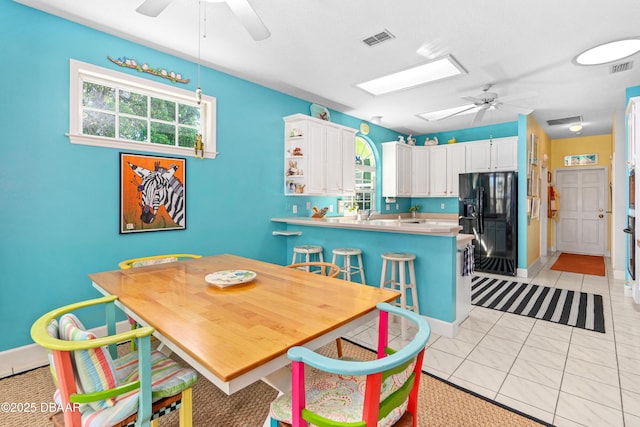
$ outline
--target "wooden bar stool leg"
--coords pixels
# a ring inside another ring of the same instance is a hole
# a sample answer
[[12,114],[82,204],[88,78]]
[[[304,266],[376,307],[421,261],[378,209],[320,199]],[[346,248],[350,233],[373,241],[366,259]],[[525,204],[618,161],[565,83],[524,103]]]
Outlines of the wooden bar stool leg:
[[386,280],[387,265],[388,261],[384,259],[383,258],[382,264],[381,275],[380,284],[380,288],[385,288]]
[[414,312],[419,314],[419,303],[417,293],[416,277],[415,276],[414,262],[410,260],[409,265],[409,270],[411,286],[412,298],[412,308]]
[[[399,286],[401,294],[400,298],[401,302],[400,304],[401,308],[406,309],[407,305],[407,294],[406,270],[405,272],[406,265],[405,261],[399,261],[398,265],[399,273]],[[401,317],[401,330],[402,340],[405,341],[407,340],[406,322],[404,317]]]
[[363,267],[363,262],[361,254],[358,254],[357,257],[359,265],[359,270],[360,274],[361,282],[363,285],[366,284],[364,272]]
[[345,277],[347,281],[351,281],[351,267],[350,260],[351,256],[349,255],[345,255],[344,258],[344,263]]

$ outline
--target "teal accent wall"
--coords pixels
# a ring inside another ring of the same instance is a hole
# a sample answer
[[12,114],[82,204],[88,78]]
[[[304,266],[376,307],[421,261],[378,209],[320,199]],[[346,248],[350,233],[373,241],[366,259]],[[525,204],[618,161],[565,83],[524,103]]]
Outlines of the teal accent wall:
[[[167,80],[119,67],[108,60],[107,56],[125,56],[179,72],[192,82],[175,86],[196,92],[197,64],[29,8],[11,1],[1,1],[0,6],[0,28],[2,51],[4,58],[0,120],[3,137],[3,161],[0,170],[2,219],[0,223],[2,288],[0,307],[0,351],[31,344],[30,328],[35,319],[49,310],[71,303],[99,296],[86,275],[90,273],[116,269],[119,261],[140,256],[183,252],[207,255],[230,253],[283,264],[288,261],[286,238],[270,235],[275,226],[269,218],[291,215],[290,204],[301,199],[283,196],[284,176],[282,168],[284,116],[298,113],[309,114],[310,102],[289,96],[209,68],[201,68],[202,92],[217,98],[217,148],[220,153],[216,160],[187,158],[187,230],[119,235],[119,150],[71,144],[65,134],[69,129],[69,60],[74,59],[171,85]],[[397,139],[397,133],[371,124],[370,138],[376,143]],[[355,128],[359,127],[360,119],[331,111],[331,121]],[[85,318],[88,327],[96,326],[103,314],[89,312]]]
[[442,132],[417,136],[417,145],[424,145],[424,141],[427,136],[431,139],[438,138],[439,144],[446,144],[447,141],[455,137],[458,142],[464,142],[487,139],[491,137],[496,138],[514,136],[518,135],[518,124],[517,120],[512,122],[508,122],[469,128],[460,129],[452,131]]
[[627,88],[626,88],[625,92],[626,96],[626,101],[625,105],[627,104],[630,98],[640,96],[640,86],[635,86]]

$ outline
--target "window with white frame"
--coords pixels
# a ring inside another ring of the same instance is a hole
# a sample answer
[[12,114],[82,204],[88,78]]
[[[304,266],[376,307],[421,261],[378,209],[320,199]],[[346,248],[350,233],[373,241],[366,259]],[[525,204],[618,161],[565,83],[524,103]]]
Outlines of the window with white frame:
[[355,161],[355,174],[356,172],[355,183],[356,190],[354,196],[344,198],[345,207],[353,213],[356,206],[359,210],[376,210],[376,163],[374,154],[369,142],[364,138],[356,136]]
[[216,98],[204,94],[199,104],[195,92],[190,91],[89,64],[71,60],[70,65],[70,129],[69,136],[72,143],[133,150],[140,150],[175,155],[196,156],[195,144],[200,134],[204,146],[201,153],[203,157],[216,158]]

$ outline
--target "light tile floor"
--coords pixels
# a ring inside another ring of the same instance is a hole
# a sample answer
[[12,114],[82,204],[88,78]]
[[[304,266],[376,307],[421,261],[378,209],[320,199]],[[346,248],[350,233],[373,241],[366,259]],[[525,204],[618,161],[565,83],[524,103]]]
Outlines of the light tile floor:
[[[636,308],[632,298],[624,295],[624,281],[614,280],[608,258],[605,277],[562,272],[549,270],[559,255],[555,254],[545,259],[544,268],[535,277],[516,280],[554,287],[601,294],[604,300],[605,334],[474,306],[468,319],[461,324],[460,331],[454,339],[433,334],[428,343],[424,361],[424,369],[437,376],[520,411],[558,426],[640,426],[640,307]],[[346,338],[364,345],[375,347],[375,325],[369,325],[353,331]],[[391,345],[401,339],[396,329]]]

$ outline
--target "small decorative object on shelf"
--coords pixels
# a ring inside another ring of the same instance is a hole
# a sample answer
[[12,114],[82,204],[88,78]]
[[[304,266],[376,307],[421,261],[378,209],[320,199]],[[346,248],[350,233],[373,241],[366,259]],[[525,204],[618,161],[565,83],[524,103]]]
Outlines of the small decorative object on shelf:
[[322,120],[329,121],[330,119],[330,115],[328,110],[326,107],[316,104],[311,104],[310,109],[311,116]]
[[196,141],[194,145],[195,153],[195,157],[198,158],[204,159],[204,144],[202,140],[202,136],[199,132],[199,134],[197,134]]
[[304,193],[304,189],[306,185],[302,184],[296,184],[295,186],[294,193],[297,194],[302,194]]
[[292,152],[292,156],[302,156],[303,154],[300,147],[295,147]]
[[295,128],[291,130],[289,136],[292,137],[302,137],[303,135],[302,131],[299,129],[295,129]]
[[417,211],[419,211],[420,207],[420,205],[414,205],[410,207],[409,208],[409,212],[411,212],[412,217],[416,217]]
[[112,62],[122,67],[125,67],[137,70],[137,71],[142,72],[148,73],[160,77],[165,78],[173,82],[188,83],[191,79],[183,79],[181,74],[173,71],[168,71],[162,68],[151,68],[148,64],[144,63],[142,65],[138,65],[137,61],[135,59],[123,57],[121,58],[115,59],[108,56],[108,59]]
[[313,211],[312,218],[323,218],[326,214],[328,210],[327,206],[322,209],[318,209],[315,205],[313,208]]
[[435,137],[432,139],[428,139],[430,138],[426,137],[424,145],[427,146],[431,146],[438,145],[438,139],[439,138]]
[[416,144],[416,138],[413,137],[412,134],[410,134],[407,140],[408,145],[415,146]]
[[447,143],[451,144],[455,144],[457,141],[455,137],[453,137],[447,141],[449,142]]
[[287,176],[301,176],[304,174],[303,173],[302,169],[298,169],[298,165],[297,161],[289,160],[289,167],[287,170]]
[[403,144],[406,143],[405,138],[404,140],[404,136],[400,135],[399,137],[398,135],[398,142]]

